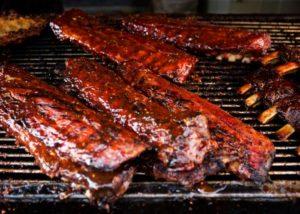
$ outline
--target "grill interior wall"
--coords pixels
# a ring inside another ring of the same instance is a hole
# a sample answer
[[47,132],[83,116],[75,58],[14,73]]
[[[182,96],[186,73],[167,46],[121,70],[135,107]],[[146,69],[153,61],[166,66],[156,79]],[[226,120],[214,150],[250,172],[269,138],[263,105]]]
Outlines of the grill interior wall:
[[[227,172],[208,178],[208,183],[217,188],[226,185],[218,194],[213,195],[196,193],[198,197],[223,197],[228,196],[245,197],[257,197],[268,194],[269,197],[282,197],[286,194],[296,197],[300,197],[299,183],[300,179],[300,161],[295,152],[296,147],[300,145],[299,136],[294,136],[287,140],[277,140],[274,134],[285,122],[277,118],[264,125],[257,122],[257,116],[266,107],[246,108],[242,97],[236,94],[236,89],[242,85],[242,76],[252,69],[249,65],[221,63],[204,58],[200,58],[198,68],[193,76],[193,81],[188,82],[185,87],[216,104],[264,134],[271,138],[276,147],[276,156],[269,174],[273,183],[271,187],[272,191],[271,195],[246,182],[246,186],[240,186],[237,178]],[[5,131],[0,130],[0,181],[4,189],[6,185],[15,184],[16,188],[7,194],[7,198],[12,198],[29,191],[34,196],[55,198],[59,192],[65,189],[65,185],[58,180],[51,180],[44,175],[34,163],[34,158],[22,148],[15,145],[15,139],[6,135]],[[30,40],[23,45],[14,47],[4,52],[10,56],[8,61],[19,65],[52,84],[57,84],[59,80],[54,73],[62,68],[66,58],[81,56],[93,57],[79,48],[67,43],[59,43],[47,29],[41,36]],[[267,20],[262,17],[245,21],[245,17],[238,18],[227,16],[225,17],[212,17],[214,23],[227,26],[247,28],[251,30],[268,32],[273,40],[273,45],[284,44],[300,47],[300,19],[287,20]],[[173,197],[178,197],[182,194],[189,194],[189,191],[177,185],[170,183],[155,181],[140,172],[138,172],[125,198],[140,197],[138,192],[142,192],[144,197],[155,194],[165,198],[171,192]],[[284,190],[277,190],[281,185],[291,188]],[[79,193],[73,197],[84,199]],[[197,76],[202,76],[202,82],[197,81]]]

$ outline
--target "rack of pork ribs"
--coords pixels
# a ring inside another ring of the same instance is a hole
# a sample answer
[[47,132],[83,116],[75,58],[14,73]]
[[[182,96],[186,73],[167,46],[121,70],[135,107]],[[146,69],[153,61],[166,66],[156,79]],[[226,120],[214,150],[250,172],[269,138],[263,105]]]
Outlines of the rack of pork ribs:
[[259,115],[258,120],[263,124],[267,123],[278,114],[285,119],[288,123],[281,128],[276,132],[277,136],[282,139],[286,139],[296,131],[299,132],[300,128],[300,101],[299,78],[293,76],[300,68],[300,48],[281,47],[278,50],[267,55],[261,59],[261,63],[263,66],[255,73],[245,77],[246,84],[239,88],[238,93],[243,94],[254,93],[246,99],[245,102],[247,106],[256,106],[261,101],[266,105],[270,107]]
[[71,184],[74,189],[85,189],[87,197],[93,201],[97,201],[101,199],[110,201],[114,200],[125,192],[135,171],[135,166],[129,163],[149,147],[137,136],[133,132],[115,124],[110,116],[106,113],[93,111],[82,104],[77,99],[67,95],[56,88],[45,83],[19,67],[7,64],[0,67],[0,122],[2,126],[8,133],[16,138],[16,142],[24,147],[34,156],[37,163],[45,174],[52,178],[59,177],[63,180]]
[[230,28],[222,26],[214,25],[206,21],[200,20],[196,17],[176,18],[165,15],[137,14],[126,16],[121,19],[121,26],[129,32],[135,34],[143,36],[151,39],[163,41],[174,45],[180,48],[208,56],[213,56],[220,60],[224,59],[232,62],[240,60],[240,61],[248,63],[255,60],[267,51],[270,47],[271,43],[271,39],[268,34],[259,32],[252,32],[244,29]]

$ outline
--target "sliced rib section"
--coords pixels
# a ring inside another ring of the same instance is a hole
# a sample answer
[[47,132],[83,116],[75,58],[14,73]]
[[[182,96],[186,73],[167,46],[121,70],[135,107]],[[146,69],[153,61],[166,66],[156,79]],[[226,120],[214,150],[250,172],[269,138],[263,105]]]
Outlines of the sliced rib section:
[[[163,167],[170,171],[176,172],[189,171],[201,166],[208,152],[212,149],[213,145],[210,141],[206,118],[197,112],[193,112],[188,110],[176,113],[173,113],[168,109],[157,103],[152,101],[127,84],[114,72],[100,65],[95,61],[84,58],[68,59],[66,65],[67,68],[64,73],[65,87],[71,90],[92,107],[100,110],[104,108],[113,116],[115,121],[124,126],[128,127],[149,143],[151,147],[155,147],[158,151],[158,157]],[[199,179],[192,178],[191,181],[186,180],[180,183],[190,184]],[[205,177],[200,172],[198,177]],[[171,180],[166,175],[165,179]]]
[[276,106],[276,113],[278,113],[290,124],[298,131],[300,130],[300,93],[299,86],[297,83],[285,78],[278,75],[271,68],[267,67],[263,67],[257,72],[246,77],[245,80],[251,84],[253,88],[252,92],[259,93],[263,101],[267,106],[271,107]]
[[274,146],[268,138],[254,130],[254,129],[228,114],[217,106],[202,98],[197,95],[190,92],[157,76],[147,69],[136,69],[131,63],[126,63],[123,68],[118,70],[120,75],[129,83],[146,96],[160,103],[175,113],[179,113],[187,109],[203,114],[207,119],[212,140],[217,141],[218,148],[212,156],[212,162],[221,163],[226,166],[227,170],[232,172],[243,179],[249,179],[259,183],[266,181],[268,176],[268,171],[271,165],[275,150]]
[[51,177],[59,176],[64,180],[69,182],[75,187],[81,187],[87,190],[87,195],[92,199],[98,199],[104,197],[110,199],[116,198],[126,190],[134,173],[134,167],[125,166],[126,163],[137,156],[148,147],[132,132],[114,124],[112,118],[103,112],[98,113],[86,107],[77,100],[63,93],[57,89],[36,78],[20,68],[12,65],[5,65],[0,68],[0,122],[7,131],[16,138],[18,142],[26,147],[29,152],[33,155],[44,173]]
[[112,28],[102,23],[95,17],[90,16],[79,10],[71,10],[66,12],[52,22],[50,24],[55,35],[62,40],[69,40],[84,47],[86,49],[101,57],[107,58],[119,64],[129,60],[137,62],[136,66],[143,65],[157,73],[179,83],[183,83],[194,68],[197,61],[197,58],[186,53],[172,46],[155,41],[132,35],[129,33]]

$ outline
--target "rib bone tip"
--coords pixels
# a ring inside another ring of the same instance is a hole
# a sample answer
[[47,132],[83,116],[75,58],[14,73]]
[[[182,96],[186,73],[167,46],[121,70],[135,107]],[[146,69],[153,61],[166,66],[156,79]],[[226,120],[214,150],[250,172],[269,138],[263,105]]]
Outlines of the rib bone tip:
[[248,107],[252,106],[259,101],[260,97],[261,96],[257,93],[254,94],[250,96],[245,100],[245,103]]
[[261,59],[261,63],[264,65],[266,65],[277,59],[278,59],[279,55],[279,53],[280,52],[277,51],[273,52],[265,56]]
[[277,113],[277,107],[275,106],[272,107],[264,111],[258,116],[258,120],[263,124],[264,124],[268,123],[271,119],[275,117]]
[[282,65],[277,66],[275,69],[276,73],[281,76],[285,76],[284,75],[296,72],[300,66],[299,63],[295,62],[288,62]]
[[243,94],[244,94],[252,88],[252,85],[249,83],[248,83],[244,85],[239,88],[237,92],[242,95]]
[[287,124],[285,125],[279,129],[276,133],[278,137],[278,138],[282,139],[286,139],[290,137],[295,131],[295,129],[291,126],[293,125]]

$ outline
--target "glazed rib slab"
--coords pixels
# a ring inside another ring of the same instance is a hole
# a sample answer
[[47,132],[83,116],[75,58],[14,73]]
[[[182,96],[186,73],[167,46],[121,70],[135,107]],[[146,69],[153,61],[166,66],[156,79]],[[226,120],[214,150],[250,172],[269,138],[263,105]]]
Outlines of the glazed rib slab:
[[181,48],[188,49],[210,56],[214,56],[225,53],[243,54],[241,55],[250,54],[259,55],[265,53],[270,48],[271,42],[270,36],[264,33],[251,32],[246,30],[240,29],[230,28],[208,24],[207,22],[200,21],[195,18],[173,18],[163,15],[152,15],[138,14],[126,17],[122,19],[122,26],[130,32],[152,38],[171,43]]
[[89,198],[98,200],[100,198],[104,197],[112,199],[123,193],[127,188],[134,173],[134,167],[125,166],[126,163],[136,157],[148,147],[134,133],[119,126],[113,123],[112,118],[102,112],[98,113],[86,107],[77,100],[48,85],[20,68],[12,65],[3,65],[0,70],[0,122],[7,131],[16,138],[19,143],[26,147],[28,151],[34,155],[40,167],[48,176],[53,177],[58,176],[72,184],[76,187],[81,187],[86,190]]
[[254,130],[254,129],[228,114],[217,106],[202,98],[154,74],[149,69],[135,69],[135,66],[129,63],[125,63],[122,69],[118,69],[119,74],[129,83],[146,96],[160,103],[175,113],[181,112],[187,109],[203,114],[207,119],[212,141],[216,141],[218,145],[218,149],[212,154],[212,163],[219,163],[212,165],[217,165],[221,170],[220,163],[227,169],[243,179],[250,179],[257,183],[261,183],[266,181],[268,177],[268,171],[271,165],[275,152],[274,146],[268,138]]
[[140,62],[135,65],[140,66],[141,65],[151,69],[155,72],[176,82],[182,83],[186,80],[188,76],[193,70],[198,59],[170,45],[136,36],[130,34],[130,33],[118,30],[101,23],[96,17],[89,16],[80,10],[70,10],[50,23],[53,31],[58,38],[62,40],[69,40],[84,47],[86,49],[101,57],[104,57],[118,64],[128,61]]
[[[145,96],[139,93],[133,88],[127,84],[115,73],[111,70],[102,66],[95,61],[84,58],[67,59],[66,65],[66,69],[63,74],[65,83],[64,87],[76,94],[80,98],[84,100],[90,106],[96,109],[100,109],[105,108],[114,118],[118,123],[130,128],[142,138],[148,141],[151,147],[157,148],[158,157],[163,167],[174,172],[191,171],[202,167],[204,159],[213,146],[209,135],[206,118],[197,112],[183,111],[175,114],[166,108],[152,101]],[[189,180],[187,176],[185,181],[181,175],[176,181],[191,186],[197,181],[198,182],[204,178],[203,173],[198,173],[197,178],[193,177]],[[166,175],[165,179],[172,181],[174,176],[169,179]]]

